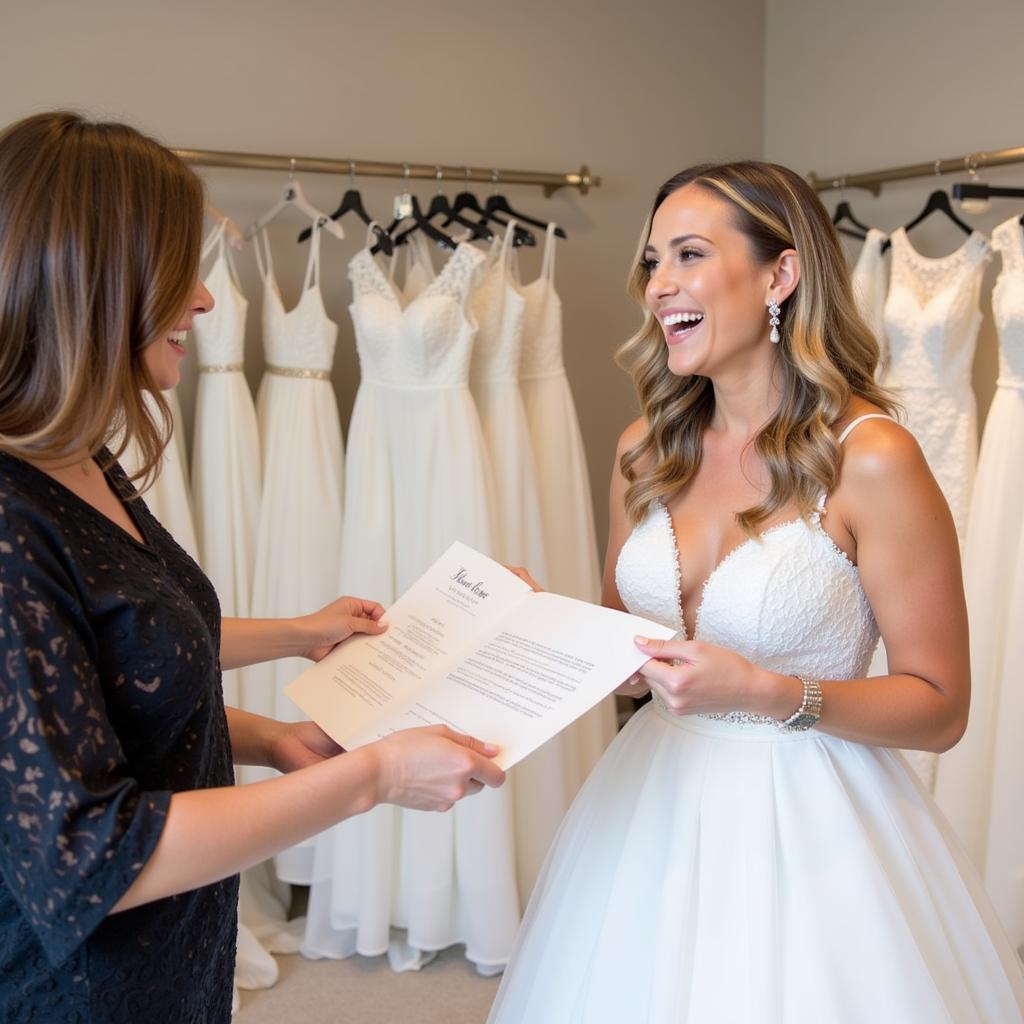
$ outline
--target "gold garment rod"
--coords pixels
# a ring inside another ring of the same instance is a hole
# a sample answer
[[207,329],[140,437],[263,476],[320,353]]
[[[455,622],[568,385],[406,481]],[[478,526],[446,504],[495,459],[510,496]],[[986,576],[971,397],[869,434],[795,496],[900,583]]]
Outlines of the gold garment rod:
[[521,184],[542,186],[547,197],[562,187],[576,187],[584,196],[592,188],[601,185],[601,178],[592,174],[585,164],[578,172],[556,173],[445,165],[391,163],[376,161],[307,157],[288,157],[277,155],[189,149],[173,149],[184,162],[200,166],[364,176],[438,180],[448,182],[485,182],[497,184]]
[[881,170],[845,175],[819,176],[811,171],[807,176],[807,180],[816,191],[821,191],[851,187],[867,189],[877,196],[883,183],[914,178],[953,173],[977,172],[989,167],[1018,163],[1024,163],[1024,146],[999,150],[973,153],[961,157],[935,160],[930,163],[922,163]]

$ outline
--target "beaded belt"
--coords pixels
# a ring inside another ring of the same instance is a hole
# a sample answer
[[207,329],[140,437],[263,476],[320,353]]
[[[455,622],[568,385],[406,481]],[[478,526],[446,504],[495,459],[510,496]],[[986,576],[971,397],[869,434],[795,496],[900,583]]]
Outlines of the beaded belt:
[[235,363],[233,364],[217,364],[199,365],[197,370],[201,373],[218,373],[239,372],[244,369],[244,363]]
[[331,375],[329,370],[321,370],[306,368],[300,368],[282,367],[270,364],[265,365],[266,372],[287,377],[304,379],[329,380]]

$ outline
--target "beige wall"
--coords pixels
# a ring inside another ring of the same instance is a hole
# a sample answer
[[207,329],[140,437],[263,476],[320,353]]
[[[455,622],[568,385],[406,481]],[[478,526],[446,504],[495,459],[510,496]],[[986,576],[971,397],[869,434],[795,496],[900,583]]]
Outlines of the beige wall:
[[[1018,0],[977,0],[969,6],[954,0],[861,0],[855,3],[766,0],[765,155],[799,171],[835,175],[958,156],[976,151],[1024,145],[1024,122],[1019,47],[1024,35],[1024,5]],[[936,183],[926,178],[886,185],[879,199],[862,190],[850,190],[847,196],[859,220],[889,230],[914,217]],[[981,303],[985,316],[975,364],[975,389],[983,415],[991,399],[997,374],[996,339],[991,319],[990,292],[1000,264],[997,259],[989,266]],[[929,256],[951,252],[965,237],[945,219],[935,215],[912,234],[913,244]],[[1022,209],[1020,201],[993,201],[988,213],[962,218],[985,232]],[[1024,186],[1024,164],[985,173],[986,180]],[[822,196],[832,209],[840,194],[828,191]],[[955,177],[941,181],[946,188]]]
[[[35,110],[67,105],[127,120],[178,146],[569,171],[586,161],[605,183],[585,198],[566,190],[545,201],[539,189],[509,188],[513,204],[563,223],[570,237],[559,250],[557,283],[565,301],[567,358],[589,454],[601,537],[605,530],[607,484],[616,436],[635,414],[631,387],[611,362],[611,353],[638,321],[622,286],[643,217],[657,184],[690,161],[758,154],[762,140],[763,0],[655,0],[639,5],[528,0],[507,4],[460,1],[426,5],[406,0],[352,4],[313,0],[291,4],[261,0],[186,1],[172,5],[111,0],[91,4],[44,3],[8,5],[0,38],[0,124]],[[323,268],[327,310],[341,326],[335,376],[343,421],[347,424],[357,380],[344,265],[364,239],[356,221],[344,243],[324,238]],[[283,178],[270,172],[206,172],[213,200],[242,225],[273,203]],[[304,256],[292,242],[300,222],[293,215],[275,223],[271,237],[287,303],[297,296]],[[248,339],[251,381],[260,371],[258,279],[250,252],[239,260],[251,303]],[[310,200],[331,210],[347,182],[309,175],[303,179]],[[361,181],[367,206],[384,219],[396,186],[391,181]],[[182,404],[190,413],[194,370],[186,367]],[[540,254],[524,254],[525,277],[535,274]]]

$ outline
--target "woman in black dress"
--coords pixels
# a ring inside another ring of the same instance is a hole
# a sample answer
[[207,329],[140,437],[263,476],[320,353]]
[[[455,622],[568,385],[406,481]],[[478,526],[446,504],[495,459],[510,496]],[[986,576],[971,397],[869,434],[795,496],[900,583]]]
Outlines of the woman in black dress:
[[[318,659],[354,633],[381,633],[383,608],[372,602],[344,597],[314,614],[293,620],[222,620],[215,592],[199,568],[156,522],[116,462],[124,435],[135,437],[151,472],[167,440],[167,414],[158,393],[176,384],[187,329],[213,302],[197,276],[203,207],[202,185],[182,162],[152,140],[121,124],[90,124],[72,113],[32,116],[0,133],[0,841],[0,1021],[224,1023],[230,1019],[238,872],[346,817],[386,801],[420,809],[445,809],[460,797],[504,780],[484,743],[440,729],[411,730],[345,755],[314,723],[280,723],[223,706],[220,671],[287,655]],[[285,773],[267,782],[233,787],[233,764],[263,764]],[[165,422],[154,423],[141,396],[146,389],[156,394]]]

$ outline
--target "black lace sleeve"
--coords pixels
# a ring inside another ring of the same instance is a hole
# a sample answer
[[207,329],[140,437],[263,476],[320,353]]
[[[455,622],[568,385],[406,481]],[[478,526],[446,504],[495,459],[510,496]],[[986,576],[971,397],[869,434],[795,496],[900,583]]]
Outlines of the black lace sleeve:
[[97,672],[97,639],[80,605],[62,555],[28,518],[22,521],[9,509],[0,507],[0,770],[2,820],[0,876],[34,932],[51,965],[61,964],[99,925],[140,872],[161,837],[171,792],[143,792],[126,768],[124,751],[110,722]]

